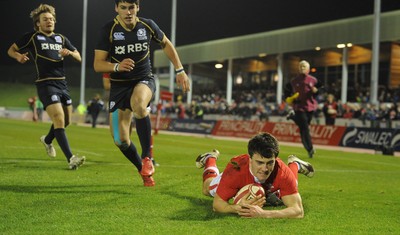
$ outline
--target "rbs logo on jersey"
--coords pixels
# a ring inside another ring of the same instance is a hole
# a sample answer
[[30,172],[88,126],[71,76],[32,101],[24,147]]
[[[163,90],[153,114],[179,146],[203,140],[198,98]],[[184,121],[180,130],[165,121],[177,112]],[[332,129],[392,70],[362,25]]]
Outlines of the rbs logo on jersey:
[[145,43],[141,43],[129,44],[125,46],[115,46],[115,53],[116,55],[120,55],[127,54],[135,52],[140,52],[148,50],[148,44],[146,41]]
[[41,50],[54,50],[58,51],[62,49],[62,45],[60,44],[43,43],[41,43],[41,44]]

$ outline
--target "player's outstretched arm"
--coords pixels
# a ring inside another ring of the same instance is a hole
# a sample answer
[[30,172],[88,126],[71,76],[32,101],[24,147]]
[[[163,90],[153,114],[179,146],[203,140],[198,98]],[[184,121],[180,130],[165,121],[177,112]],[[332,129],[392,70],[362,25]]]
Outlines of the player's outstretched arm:
[[304,218],[304,212],[301,197],[299,193],[289,195],[282,197],[282,200],[286,207],[286,208],[279,210],[263,210],[260,206],[254,205],[250,205],[241,208],[238,214],[243,217],[251,218],[255,217],[270,218]]
[[176,73],[176,81],[178,85],[178,86],[182,88],[183,92],[187,92],[190,91],[190,81],[187,75],[183,69],[183,67],[178,54],[174,46],[166,36],[165,35],[161,44],[164,52],[174,66]]
[[62,57],[65,57],[70,56],[75,60],[79,62],[81,62],[81,56],[78,50],[71,51],[66,48],[64,48],[59,51],[59,52]]
[[28,53],[29,52],[27,52],[23,54],[19,53],[19,49],[17,45],[15,44],[16,43],[12,44],[8,50],[8,55],[12,58],[16,60],[20,63],[23,64],[29,60]]
[[[221,213],[233,213],[238,214],[242,207],[247,207],[248,205],[261,206],[265,204],[265,197],[261,195],[256,196],[255,198],[248,200],[241,200],[239,204],[230,204],[229,202],[225,201],[220,197],[219,197],[217,193],[214,197],[213,206],[214,211]],[[248,194],[243,197],[246,198],[250,196],[250,191]]]
[[107,73],[114,72],[114,68],[116,65],[108,61],[108,54],[110,54],[106,51],[99,50],[95,50],[94,61],[93,65],[96,72]]
[[135,66],[135,62],[131,59],[130,58],[126,58],[121,61],[117,63],[113,63],[109,62],[108,57],[109,53],[106,51],[99,50],[95,50],[94,65],[94,70],[97,72],[105,73],[118,72],[128,72],[133,70]]
[[222,213],[237,213],[241,206],[238,204],[230,204],[226,201],[225,201],[220,197],[219,197],[217,193],[214,197],[213,204],[213,209],[215,212]]

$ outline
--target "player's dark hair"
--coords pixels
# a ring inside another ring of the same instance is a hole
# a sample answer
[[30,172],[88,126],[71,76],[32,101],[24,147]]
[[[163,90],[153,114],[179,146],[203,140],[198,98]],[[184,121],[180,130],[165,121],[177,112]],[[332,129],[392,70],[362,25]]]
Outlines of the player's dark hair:
[[269,158],[273,157],[277,157],[279,154],[280,149],[279,148],[279,144],[276,138],[272,135],[268,133],[260,133],[251,138],[248,143],[248,153],[251,157],[256,153],[260,154],[263,157]]
[[115,0],[115,4],[118,6],[119,3],[125,2],[133,4],[137,4],[135,5],[139,6],[140,0]]

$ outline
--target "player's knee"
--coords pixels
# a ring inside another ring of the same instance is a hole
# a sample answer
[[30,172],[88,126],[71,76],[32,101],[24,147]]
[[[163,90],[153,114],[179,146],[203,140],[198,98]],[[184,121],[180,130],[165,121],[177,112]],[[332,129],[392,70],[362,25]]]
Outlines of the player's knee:
[[207,196],[211,196],[210,191],[210,184],[212,180],[212,178],[207,178],[209,179],[205,179],[203,182],[202,191],[203,195]]
[[147,108],[145,107],[139,107],[134,110],[134,114],[135,118],[140,119],[145,118],[148,114],[149,113]]
[[54,125],[55,128],[63,128],[67,125],[65,125],[65,120],[63,116],[63,115],[56,114],[56,116],[55,114],[52,118],[52,121]]

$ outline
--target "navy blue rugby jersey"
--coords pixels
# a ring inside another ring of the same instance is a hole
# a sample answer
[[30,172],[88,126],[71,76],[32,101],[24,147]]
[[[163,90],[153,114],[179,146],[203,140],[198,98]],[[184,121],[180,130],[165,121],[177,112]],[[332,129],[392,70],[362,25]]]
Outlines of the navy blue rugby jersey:
[[66,37],[61,34],[55,33],[51,36],[47,36],[42,33],[38,31],[34,31],[26,34],[16,41],[16,44],[20,50],[28,49],[35,63],[37,72],[37,78],[36,82],[50,80],[46,78],[65,78],[65,75],[63,57],[58,53],[62,48],[66,48],[71,51],[75,51],[76,49]]
[[99,39],[96,50],[108,51],[111,64],[112,63],[118,63],[126,58],[130,58],[135,62],[135,66],[133,70],[129,72],[125,72],[111,73],[110,77],[112,81],[123,81],[140,79],[145,76],[151,74],[150,49],[150,44],[152,40],[160,44],[164,36],[164,33],[153,20],[139,17],[135,27],[130,31],[123,27],[117,18],[103,26],[100,32]]

